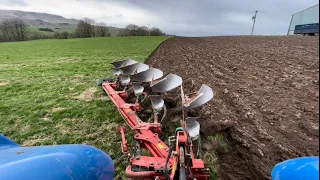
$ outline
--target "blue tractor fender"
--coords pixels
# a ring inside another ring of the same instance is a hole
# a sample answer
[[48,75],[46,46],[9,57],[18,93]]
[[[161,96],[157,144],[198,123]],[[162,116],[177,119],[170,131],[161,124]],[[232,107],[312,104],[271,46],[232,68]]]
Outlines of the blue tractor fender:
[[75,144],[76,145],[63,145],[45,146],[25,147],[21,147],[17,144],[4,136],[0,135],[0,179],[11,180],[33,180],[37,179],[56,180],[67,180],[71,179],[75,180],[79,179],[84,180],[89,180],[102,179],[109,180],[113,179],[114,171],[114,167],[112,159],[102,151],[92,146]]
[[319,180],[319,156],[314,156],[310,157],[306,157],[296,158],[284,161],[274,166],[273,170],[272,171],[272,180]]

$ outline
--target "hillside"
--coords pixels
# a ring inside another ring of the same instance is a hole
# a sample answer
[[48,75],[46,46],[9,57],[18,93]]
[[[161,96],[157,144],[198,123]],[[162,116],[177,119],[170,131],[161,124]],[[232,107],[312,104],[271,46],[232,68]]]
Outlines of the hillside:
[[[52,14],[42,13],[33,12],[29,12],[14,10],[0,10],[0,21],[7,19],[17,18],[21,19],[27,24],[31,27],[28,28],[32,31],[38,31],[39,28],[49,28],[53,30],[54,31],[65,31],[72,32],[74,31],[79,20],[75,19],[68,19],[64,17]],[[116,35],[118,31],[118,28],[114,27],[109,27],[109,30],[112,36]],[[49,33],[51,32],[46,32],[40,31],[39,32],[45,33]]]
[[33,12],[29,12],[14,10],[0,10],[0,21],[4,19],[16,18],[20,18],[24,20],[28,25],[38,26],[39,25],[54,24],[65,23],[72,24],[76,24],[80,21],[79,20],[73,19],[68,19],[61,16],[50,14]]

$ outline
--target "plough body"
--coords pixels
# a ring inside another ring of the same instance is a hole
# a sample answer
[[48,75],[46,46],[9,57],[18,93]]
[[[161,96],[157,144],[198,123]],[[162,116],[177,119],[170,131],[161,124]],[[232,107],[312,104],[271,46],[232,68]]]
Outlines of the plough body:
[[[187,180],[195,178],[199,180],[206,180],[210,178],[209,170],[204,167],[204,163],[202,160],[194,158],[194,154],[192,150],[192,144],[189,142],[187,133],[181,128],[176,131],[175,142],[174,146],[172,147],[167,146],[159,137],[161,133],[161,124],[157,122],[152,123],[144,122],[137,116],[140,109],[139,103],[129,104],[125,102],[127,97],[125,91],[116,91],[117,82],[103,82],[102,87],[116,107],[121,115],[128,125],[135,133],[134,138],[138,144],[139,148],[146,149],[152,156],[143,156],[139,153],[134,154],[133,156],[129,158],[130,165],[126,169],[126,175],[128,178],[143,179],[169,179],[173,179],[177,176],[185,176]],[[119,129],[122,139],[121,145],[123,153],[130,154],[128,148],[127,142],[125,138],[125,131],[124,127],[120,127]],[[183,128],[186,124],[181,124]],[[187,160],[190,162],[185,162]]]

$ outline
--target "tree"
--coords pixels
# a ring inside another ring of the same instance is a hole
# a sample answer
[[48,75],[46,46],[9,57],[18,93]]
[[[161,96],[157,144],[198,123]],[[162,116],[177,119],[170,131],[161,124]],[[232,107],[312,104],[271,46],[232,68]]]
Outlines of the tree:
[[52,39],[53,37],[52,35],[48,34],[41,33],[37,31],[33,31],[31,32],[30,32],[26,35],[28,35],[27,38],[29,40],[45,39]]
[[150,36],[148,35],[155,36],[163,36],[164,34],[161,29],[153,27],[152,29],[147,28],[149,27],[143,26],[139,27],[139,26],[133,24],[129,24],[124,28],[118,30],[117,36]]
[[27,25],[20,19],[14,18],[16,19],[10,19],[4,20],[0,23],[0,27],[1,41],[25,41],[26,39],[27,29]]
[[117,36],[128,36],[129,34],[128,30],[126,28],[122,28],[118,30]]
[[95,36],[98,37],[104,37],[108,36],[108,28],[102,25],[98,26],[96,26],[95,29]]
[[136,35],[139,36],[148,36],[149,34],[149,28],[145,26],[142,26],[138,28],[137,31]]
[[58,31],[54,33],[53,36],[54,39],[67,39],[71,37],[69,32],[65,31],[61,32],[59,32]]
[[54,31],[53,38],[56,39],[60,39],[60,32],[56,31],[55,33]]
[[22,21],[24,20],[18,19],[13,19],[12,18],[11,23],[13,27],[13,31],[14,37],[16,41],[25,41],[26,39],[26,35],[27,25]]
[[52,29],[48,28],[40,28],[37,30],[41,31],[54,32]]
[[153,27],[152,29],[151,27],[150,34],[152,36],[163,36],[163,33],[161,29]]
[[139,26],[132,24],[128,24],[130,25],[127,25],[125,29],[127,30],[129,36],[136,36],[137,34],[137,30],[139,27]]
[[5,42],[10,41],[12,41],[13,40],[10,32],[12,31],[11,26],[9,20],[5,20],[1,22],[0,27],[1,37],[1,41]]
[[60,37],[60,39],[66,39],[70,38],[70,33],[66,31],[62,31],[64,32],[61,32]]
[[77,24],[76,32],[76,36],[80,38],[83,38],[94,37],[94,21],[88,18],[86,18],[82,20]]

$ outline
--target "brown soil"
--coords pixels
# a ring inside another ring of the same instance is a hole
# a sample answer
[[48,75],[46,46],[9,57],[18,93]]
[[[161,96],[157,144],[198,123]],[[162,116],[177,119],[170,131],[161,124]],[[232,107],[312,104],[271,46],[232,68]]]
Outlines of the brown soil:
[[295,36],[277,37],[213,37],[193,38],[179,37],[170,39],[163,43],[148,60],[149,65],[161,69],[166,73],[174,73],[181,76],[184,80],[184,91],[196,91],[202,83],[211,86],[215,92],[214,99],[198,110],[202,118],[202,133],[207,137],[219,132],[226,135],[230,144],[228,153],[221,153],[219,160],[220,171],[219,175],[222,180],[234,179],[238,180],[245,179],[270,179],[271,170],[274,165],[287,159],[302,156],[319,155],[319,49],[319,37],[299,37]]

